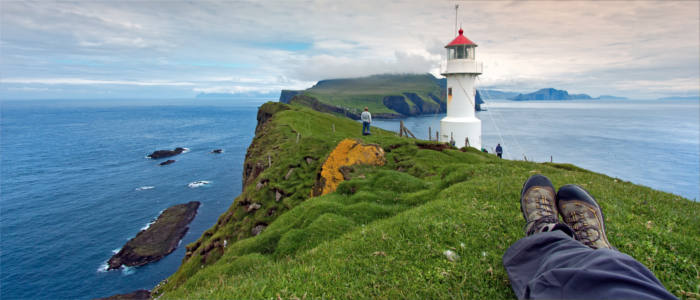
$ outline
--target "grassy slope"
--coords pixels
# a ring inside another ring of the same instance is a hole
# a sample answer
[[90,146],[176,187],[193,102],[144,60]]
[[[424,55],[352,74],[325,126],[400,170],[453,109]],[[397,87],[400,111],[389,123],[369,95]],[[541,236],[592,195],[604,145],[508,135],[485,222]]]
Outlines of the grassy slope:
[[[368,137],[359,136],[361,124],[291,105],[290,109],[277,113],[266,125],[251,147],[267,147],[283,161],[278,169],[268,168],[259,176],[270,179],[270,185],[284,185],[287,167],[309,153],[322,156],[330,152],[337,142],[346,137],[353,137],[381,145],[387,153],[387,165],[380,167],[356,167],[351,180],[342,183],[335,193],[308,199],[304,196],[286,203],[285,209],[261,235],[229,243],[217,261],[204,265],[197,259],[191,259],[153,293],[167,298],[244,298],[295,297],[354,298],[358,297],[509,298],[514,297],[500,259],[506,248],[522,236],[523,222],[518,203],[519,193],[523,181],[533,173],[547,174],[557,186],[569,183],[581,184],[597,197],[606,215],[609,239],[621,251],[631,255],[650,268],[672,293],[681,296],[681,291],[697,293],[700,234],[700,203],[584,170],[570,165],[499,160],[493,156],[470,150],[466,152],[454,150],[437,151],[418,148],[415,140],[398,138],[394,134],[377,129]],[[307,195],[320,164],[316,164],[291,178],[299,188],[301,195]],[[449,262],[441,253],[449,248],[462,256],[457,262]],[[237,216],[236,223],[265,217],[247,214]],[[236,230],[213,227],[213,236],[230,234]],[[268,103],[264,110],[289,106]],[[296,132],[301,133],[302,142],[295,144]],[[239,200],[255,188],[247,187]],[[229,213],[241,207],[234,203]],[[330,131],[333,123],[337,132]]]
[[[431,93],[441,99],[441,90],[434,77],[429,74],[405,74],[403,75],[375,75],[366,77],[346,79],[338,79],[323,81],[319,84],[303,92],[309,95],[324,103],[346,108],[351,111],[357,112],[361,112],[363,107],[367,106],[373,113],[397,113],[382,104],[383,97],[390,95],[401,95],[406,92],[416,93],[427,102],[435,102],[427,95]],[[409,99],[407,102],[412,103]]]

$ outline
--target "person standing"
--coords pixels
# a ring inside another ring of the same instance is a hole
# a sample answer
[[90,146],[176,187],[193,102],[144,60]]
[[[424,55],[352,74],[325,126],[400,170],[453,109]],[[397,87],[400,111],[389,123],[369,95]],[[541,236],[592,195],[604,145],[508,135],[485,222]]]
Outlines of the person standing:
[[361,119],[363,123],[362,134],[365,135],[370,135],[370,124],[372,121],[371,113],[368,111],[368,107],[364,107],[364,111],[361,114]]
[[498,143],[496,148],[495,151],[498,157],[501,158],[502,158],[503,149],[502,148],[500,144],[501,143]]

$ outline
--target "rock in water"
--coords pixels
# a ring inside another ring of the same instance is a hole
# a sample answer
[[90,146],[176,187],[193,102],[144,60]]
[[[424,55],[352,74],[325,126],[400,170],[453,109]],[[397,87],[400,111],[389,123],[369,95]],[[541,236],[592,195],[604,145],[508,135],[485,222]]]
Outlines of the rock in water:
[[145,230],[140,231],[137,235],[126,243],[117,254],[114,255],[108,262],[108,270],[121,268],[121,265],[132,266],[140,266],[155,261],[159,260],[170,253],[175,250],[180,240],[185,234],[189,228],[188,225],[194,218],[201,202],[193,201],[188,203],[173,206],[163,211],[156,221]]
[[175,162],[175,160],[168,160],[163,162],[162,162],[158,165],[162,166],[171,164]]
[[223,153],[223,149],[214,149],[216,150],[212,150],[211,153],[219,154]]
[[155,151],[149,155],[147,156],[152,159],[156,159],[173,156],[183,153],[186,149],[181,147],[178,147],[173,150],[159,150]]

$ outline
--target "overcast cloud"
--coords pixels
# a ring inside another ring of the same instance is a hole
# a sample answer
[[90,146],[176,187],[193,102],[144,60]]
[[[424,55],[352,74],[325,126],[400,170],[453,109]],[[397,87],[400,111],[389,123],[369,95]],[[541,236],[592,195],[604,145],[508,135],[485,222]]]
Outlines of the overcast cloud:
[[700,1],[634,1],[531,2],[413,1],[92,1],[64,2],[4,1],[0,2],[0,96],[6,98],[192,97],[201,92],[250,93],[306,88],[323,79],[386,73],[430,72],[437,75],[444,55],[444,45],[454,38],[454,3],[460,3],[459,20],[467,36],[478,44],[477,59],[484,62],[484,72],[478,83],[482,87],[526,92],[545,87],[566,89],[574,93],[625,95],[634,98],[698,95],[700,88]]

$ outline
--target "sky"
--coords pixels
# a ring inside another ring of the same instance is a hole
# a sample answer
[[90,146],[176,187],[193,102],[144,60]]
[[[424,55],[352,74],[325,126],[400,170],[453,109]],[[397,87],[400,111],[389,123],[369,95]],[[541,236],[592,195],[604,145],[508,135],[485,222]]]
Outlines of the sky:
[[700,1],[513,1],[442,1],[434,0],[380,1],[376,0],[330,1],[33,1],[0,0],[0,99],[192,98],[201,93],[232,93],[240,95],[278,95],[280,89],[305,89],[322,79],[354,77],[385,73],[431,73],[439,77],[440,64],[445,58],[445,47],[455,36],[455,4],[459,5],[457,21],[469,39],[478,44],[476,58],[484,63],[484,72],[477,82],[477,87],[529,93],[546,86],[594,96],[615,95],[638,99],[649,99],[671,96],[697,96],[700,92]]

